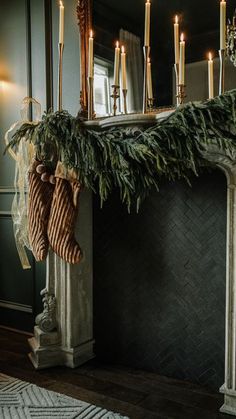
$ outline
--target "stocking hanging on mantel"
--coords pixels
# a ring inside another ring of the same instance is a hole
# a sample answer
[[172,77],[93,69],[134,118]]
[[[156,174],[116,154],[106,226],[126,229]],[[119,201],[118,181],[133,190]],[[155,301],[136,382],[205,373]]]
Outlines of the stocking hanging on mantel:
[[[23,269],[27,269],[31,268],[25,248],[31,249],[28,236],[28,217],[27,213],[28,203],[28,171],[34,155],[34,147],[32,143],[26,142],[24,136],[14,151],[10,147],[8,150],[10,155],[15,161],[15,172],[14,183],[15,193],[12,205],[11,214],[12,212],[13,227],[16,245],[19,256]],[[41,118],[41,106],[35,99],[27,97],[23,99],[20,112],[21,116],[21,120],[15,122],[5,134],[5,141],[8,146],[17,131],[24,123],[35,125]],[[30,114],[34,115],[32,121],[30,121]]]
[[49,243],[47,233],[47,229],[54,189],[54,185],[48,181],[44,181],[41,179],[40,166],[42,166],[41,162],[35,160],[32,164],[29,171],[29,200],[28,204],[29,238],[30,244],[36,261],[42,261],[46,259],[49,247]]
[[80,262],[82,255],[80,247],[76,241],[74,236],[75,224],[77,219],[78,209],[78,204],[81,187],[73,172],[65,169],[61,162],[57,163],[55,175],[50,174],[50,169],[39,161],[35,160],[32,164],[29,173],[29,202],[28,209],[29,231],[29,238],[32,251],[37,261],[45,260],[48,254],[49,246],[51,246],[52,250],[65,261],[72,264],[76,264]]
[[55,174],[56,181],[51,208],[48,227],[48,238],[53,251],[65,261],[72,264],[76,264],[80,262],[82,255],[80,247],[75,238],[75,226],[77,218],[80,192],[81,190],[81,186],[77,179],[76,174],[71,170],[66,170],[62,163],[58,162]]

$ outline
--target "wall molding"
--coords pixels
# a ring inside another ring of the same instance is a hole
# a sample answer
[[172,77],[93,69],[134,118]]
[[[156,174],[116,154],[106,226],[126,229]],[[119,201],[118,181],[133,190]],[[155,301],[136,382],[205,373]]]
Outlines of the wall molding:
[[29,305],[22,304],[13,302],[14,301],[0,300],[0,308],[12,309],[13,310],[24,312],[32,314],[33,312],[33,307]]
[[0,194],[13,194],[15,193],[15,189],[13,187],[9,187],[3,188],[5,187],[0,187]]
[[0,211],[0,217],[9,217],[10,219],[11,215],[12,215],[10,210],[8,211]]

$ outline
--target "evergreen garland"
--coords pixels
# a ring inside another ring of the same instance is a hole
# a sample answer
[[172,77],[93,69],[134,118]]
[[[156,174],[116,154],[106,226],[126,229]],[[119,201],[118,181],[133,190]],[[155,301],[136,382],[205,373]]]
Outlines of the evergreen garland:
[[210,143],[217,143],[220,148],[230,150],[235,147],[236,133],[236,89],[202,103],[192,102],[180,107],[167,118],[146,129],[142,128],[113,128],[99,131],[85,128],[81,120],[72,116],[66,111],[45,113],[41,121],[35,125],[25,123],[15,134],[9,146],[15,148],[22,138],[35,144],[37,158],[48,164],[55,164],[56,159],[60,159],[68,169],[74,169],[78,176],[78,180],[86,187],[100,194],[101,202],[105,201],[114,188],[119,188],[121,200],[130,207],[132,202],[136,202],[138,208],[141,202],[153,187],[157,189],[161,176],[171,180],[183,178],[189,182],[191,174],[198,175],[205,163],[201,153]]

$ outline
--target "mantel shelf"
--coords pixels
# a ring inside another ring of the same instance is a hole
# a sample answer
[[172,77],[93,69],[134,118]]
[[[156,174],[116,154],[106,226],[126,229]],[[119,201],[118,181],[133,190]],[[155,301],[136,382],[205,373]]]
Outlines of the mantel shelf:
[[116,116],[112,116],[103,118],[97,118],[93,120],[84,121],[84,125],[89,128],[98,129],[98,128],[103,129],[110,128],[116,126],[116,127],[127,126],[152,125],[159,121],[163,120],[173,113],[175,110],[174,108],[170,109],[155,113],[150,113],[144,114],[140,113],[122,114]]

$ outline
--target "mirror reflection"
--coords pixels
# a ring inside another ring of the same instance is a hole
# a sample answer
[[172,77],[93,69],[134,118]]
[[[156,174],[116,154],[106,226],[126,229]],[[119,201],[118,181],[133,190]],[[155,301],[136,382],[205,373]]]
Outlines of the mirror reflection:
[[[218,0],[197,1],[181,0],[160,1],[151,0],[151,27],[150,42],[151,50],[150,54],[154,107],[164,107],[173,104],[173,66],[175,61],[174,40],[174,25],[175,15],[179,16],[180,32],[184,32],[186,41],[186,63],[205,60],[209,51],[213,51],[213,55],[217,57],[220,44],[220,9]],[[114,58],[116,41],[125,47],[127,66],[128,112],[140,112],[142,108],[143,78],[144,67],[143,62],[143,53],[145,18],[145,0],[96,0],[93,4],[93,20],[95,47],[95,106],[97,115],[110,115],[112,105],[110,97],[112,93],[111,87],[114,81]],[[232,17],[235,5],[233,1],[227,0],[227,15]],[[122,112],[123,106],[121,96],[118,106]]]

